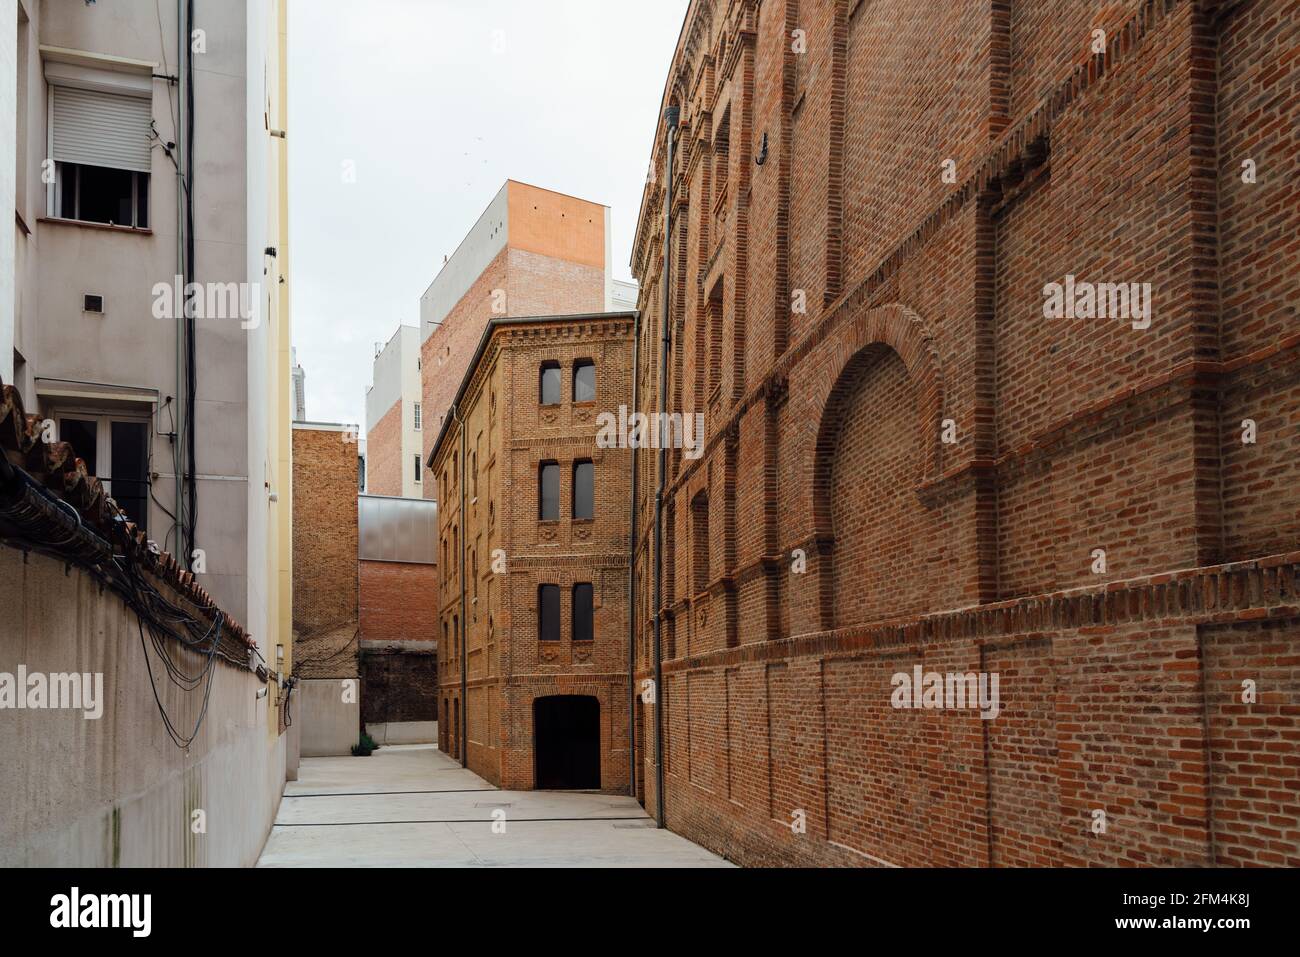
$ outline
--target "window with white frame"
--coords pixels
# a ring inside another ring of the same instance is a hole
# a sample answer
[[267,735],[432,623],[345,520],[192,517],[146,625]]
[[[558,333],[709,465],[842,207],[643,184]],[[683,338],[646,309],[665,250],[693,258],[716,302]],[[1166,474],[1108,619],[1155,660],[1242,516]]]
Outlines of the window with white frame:
[[70,443],[76,456],[85,462],[87,472],[100,480],[106,492],[141,529],[147,532],[150,490],[149,459],[150,424],[147,419],[70,410],[57,415],[59,440]]
[[413,457],[414,469],[414,480],[416,484],[422,484],[422,461],[420,453],[416,453]]
[[414,417],[414,431],[422,431],[422,409],[420,401],[413,403]]
[[153,130],[151,77],[51,60],[44,65],[48,88],[48,154],[54,164],[52,182],[48,184],[48,215],[57,218],[138,228],[148,227],[150,211],[149,194]]

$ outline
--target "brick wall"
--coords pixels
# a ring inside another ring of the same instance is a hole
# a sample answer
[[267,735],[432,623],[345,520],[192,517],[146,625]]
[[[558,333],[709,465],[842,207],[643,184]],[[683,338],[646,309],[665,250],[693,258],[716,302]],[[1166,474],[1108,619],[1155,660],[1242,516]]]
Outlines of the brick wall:
[[438,584],[438,567],[434,565],[393,562],[361,561],[359,565],[361,639],[368,642],[424,641],[437,642],[436,622],[430,613],[436,607]]
[[[694,0],[670,72],[667,100],[683,106],[674,233],[663,239],[664,130],[661,123],[633,259],[642,292],[642,408],[655,406],[664,250],[672,270],[669,407],[707,415],[707,452],[697,463],[671,454],[665,528],[664,802],[667,825],[743,863],[957,865],[1294,864],[1300,855],[1296,770],[1282,756],[1296,745],[1297,572],[1300,544],[1300,343],[1293,247],[1300,207],[1287,201],[1300,166],[1291,131],[1300,101],[1300,67],[1282,55],[1300,40],[1300,10],[1283,0],[945,4],[918,18],[907,0],[753,3]],[[923,672],[999,674],[1002,710],[990,721],[966,711],[893,707],[894,675]],[[1130,317],[1044,318],[1045,287],[1070,275],[1086,283],[1150,283],[1150,326],[1136,329]],[[653,456],[641,456],[636,652],[642,679],[650,676]],[[639,707],[640,792],[655,810],[654,708]],[[1092,56],[1093,29],[1105,29],[1106,53]],[[805,30],[807,53],[792,50],[792,31]],[[1243,419],[1256,423],[1257,441],[1243,443]],[[1257,182],[1242,182],[1244,160],[1254,160]]]
[[438,681],[436,649],[431,647],[425,650],[365,649],[360,660],[361,688],[361,714],[363,723],[424,722],[437,720]]
[[293,430],[293,623],[295,647],[295,673],[307,678],[355,677],[357,673],[358,577],[357,447],[342,431],[296,426]]
[[387,411],[367,434],[366,455],[367,464],[366,485],[367,495],[402,496],[402,469],[412,467],[402,459],[402,411],[400,399]]
[[563,315],[598,312],[604,309],[604,267],[569,262],[525,250],[508,248],[508,314],[512,316],[534,316]]

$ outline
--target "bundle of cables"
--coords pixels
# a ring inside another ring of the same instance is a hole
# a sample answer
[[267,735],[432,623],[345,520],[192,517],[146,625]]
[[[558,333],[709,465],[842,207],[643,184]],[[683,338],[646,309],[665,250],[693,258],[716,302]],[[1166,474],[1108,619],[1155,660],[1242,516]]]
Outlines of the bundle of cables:
[[[77,509],[57,497],[0,455],[0,541],[20,549],[44,554],[81,569],[118,594],[135,615],[155,701],[169,736],[178,747],[186,750],[198,736],[208,708],[216,659],[220,658],[233,665],[265,674],[263,668],[252,669],[249,649],[228,633],[225,614],[215,605],[176,594],[179,604],[157,587],[157,552],[142,550],[132,536],[126,516],[114,505],[107,539],[83,521]],[[186,693],[201,691],[202,699],[193,727],[179,727],[163,703],[151,658],[151,649],[170,681]],[[196,657],[197,670],[176,660],[176,652]]]

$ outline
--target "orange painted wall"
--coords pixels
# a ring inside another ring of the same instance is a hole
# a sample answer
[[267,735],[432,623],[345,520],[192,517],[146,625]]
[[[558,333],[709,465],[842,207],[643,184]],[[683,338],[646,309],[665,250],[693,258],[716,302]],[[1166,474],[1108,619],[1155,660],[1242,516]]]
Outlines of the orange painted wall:
[[513,248],[603,269],[605,264],[605,207],[595,203],[510,180],[508,194],[509,222],[508,245]]

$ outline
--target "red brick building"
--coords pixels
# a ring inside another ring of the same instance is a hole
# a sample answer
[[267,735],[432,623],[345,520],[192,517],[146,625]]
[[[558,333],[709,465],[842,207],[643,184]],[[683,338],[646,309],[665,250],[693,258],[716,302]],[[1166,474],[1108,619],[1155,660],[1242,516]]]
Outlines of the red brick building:
[[629,786],[628,551],[631,457],[626,449],[596,443],[601,413],[614,413],[630,394],[634,313],[599,313],[564,317],[493,319],[482,333],[446,423],[437,435],[427,467],[439,501],[440,747],[486,779],[506,789],[592,789],[626,794]]
[[[1297,126],[1300,97],[1300,8],[1289,0],[999,0],[918,6],[910,0],[693,0],[668,73],[663,106],[681,108],[670,231],[664,238],[667,127],[661,120],[633,258],[641,289],[641,408],[656,409],[665,250],[672,352],[667,374],[667,409],[706,415],[705,455],[669,455],[664,547],[662,767],[655,765],[655,705],[639,707],[638,788],[654,813],[660,771],[666,825],[745,864],[1048,865],[1300,865],[1300,269]],[[639,456],[637,678],[653,677],[654,454]],[[990,720],[951,697],[898,698],[916,670],[999,679],[999,708]]]

